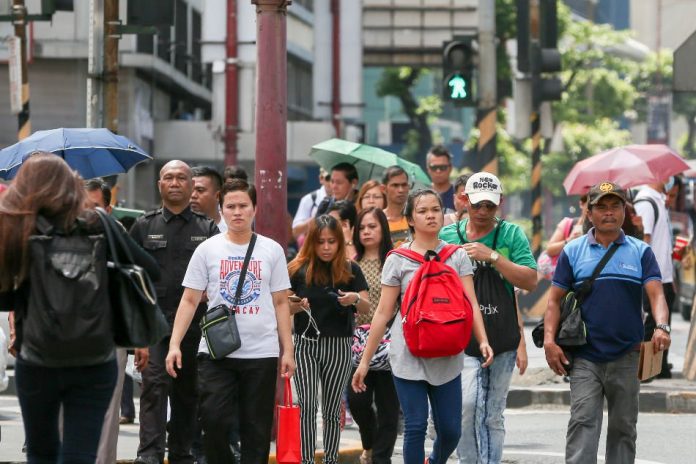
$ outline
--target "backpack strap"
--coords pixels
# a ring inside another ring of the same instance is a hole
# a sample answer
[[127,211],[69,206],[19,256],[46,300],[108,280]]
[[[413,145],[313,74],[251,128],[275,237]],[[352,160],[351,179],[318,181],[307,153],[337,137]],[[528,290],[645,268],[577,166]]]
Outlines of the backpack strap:
[[425,262],[424,256],[410,249],[404,248],[399,248],[390,250],[387,256],[392,254],[396,254],[412,260],[422,264]]
[[443,263],[453,255],[460,247],[460,246],[452,244],[447,244],[442,248],[438,254],[439,257],[441,262]]
[[492,246],[492,250],[496,250],[497,245],[497,241],[500,229],[504,220],[502,219],[501,218],[496,226]]
[[639,198],[633,202],[634,207],[636,203],[645,202],[649,202],[651,205],[653,210],[654,216],[653,229],[657,223],[659,216],[659,209],[654,199],[650,198]]

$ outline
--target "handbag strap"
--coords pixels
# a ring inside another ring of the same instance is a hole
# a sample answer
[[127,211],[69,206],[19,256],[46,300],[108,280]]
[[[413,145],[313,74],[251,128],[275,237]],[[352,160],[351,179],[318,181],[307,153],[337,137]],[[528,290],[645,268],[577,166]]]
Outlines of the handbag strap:
[[285,375],[284,401],[284,406],[290,407],[293,403],[292,394],[292,390],[291,386],[290,377]]
[[609,250],[606,252],[595,268],[591,277],[582,284],[576,293],[578,299],[582,297],[582,298],[590,292],[593,283],[599,275],[610,259],[617,250],[620,244],[617,243],[613,243]]
[[120,268],[121,264],[118,257],[118,251],[122,250],[126,258],[127,264],[134,264],[134,260],[130,250],[121,236],[113,219],[101,208],[95,208],[95,210],[101,222],[102,222],[105,234],[108,244],[112,261],[115,268]]
[[[500,228],[504,220],[500,219],[497,224],[495,230],[492,246],[492,250],[495,250],[497,246],[497,241]],[[460,228],[460,224],[464,221],[460,221],[457,225],[455,229],[459,238],[461,244],[470,243],[464,238]]]
[[256,241],[257,237],[256,233],[252,233],[251,239],[247,249],[243,264],[238,280],[234,301],[233,307],[237,306],[243,287],[249,263]]

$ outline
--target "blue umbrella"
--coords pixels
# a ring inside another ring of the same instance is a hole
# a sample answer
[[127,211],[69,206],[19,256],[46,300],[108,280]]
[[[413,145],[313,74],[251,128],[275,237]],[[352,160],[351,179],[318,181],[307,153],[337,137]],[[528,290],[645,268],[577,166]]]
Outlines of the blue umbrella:
[[19,142],[0,151],[0,178],[11,179],[15,176],[25,159],[36,151],[41,151],[53,153],[64,158],[68,165],[86,179],[124,173],[138,163],[153,159],[145,151],[127,138],[122,136],[116,135],[104,128],[61,128],[49,130],[38,131]]

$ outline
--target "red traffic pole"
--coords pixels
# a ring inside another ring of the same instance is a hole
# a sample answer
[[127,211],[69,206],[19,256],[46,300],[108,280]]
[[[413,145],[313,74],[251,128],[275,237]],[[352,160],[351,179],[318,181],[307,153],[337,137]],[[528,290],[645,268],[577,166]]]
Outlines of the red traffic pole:
[[224,135],[225,139],[225,151],[224,162],[225,166],[236,165],[238,156],[237,139],[237,134],[239,122],[238,83],[238,66],[237,59],[238,55],[237,38],[237,0],[227,0],[226,58],[225,75],[225,131]]
[[255,119],[256,136],[255,183],[257,190],[257,213],[255,222],[257,232],[273,239],[285,248],[287,244],[288,227],[286,227],[287,191],[286,125],[287,121],[287,66],[286,17],[289,0],[251,0],[256,6],[257,20],[256,114]]

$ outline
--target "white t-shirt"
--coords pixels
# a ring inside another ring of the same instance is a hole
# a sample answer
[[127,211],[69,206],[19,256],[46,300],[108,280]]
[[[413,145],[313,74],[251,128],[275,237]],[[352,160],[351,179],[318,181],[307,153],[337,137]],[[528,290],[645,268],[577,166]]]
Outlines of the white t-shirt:
[[224,217],[223,218],[221,214],[221,218],[220,221],[216,224],[221,234],[225,234],[228,230],[227,224],[226,223]]
[[[292,227],[295,227],[311,218],[315,215],[317,208],[326,195],[326,191],[323,186],[318,189],[303,196],[300,201],[296,214],[293,220]],[[312,197],[313,193],[317,193],[313,201]]]
[[[279,345],[276,316],[271,293],[289,289],[290,285],[285,256],[282,248],[277,242],[258,234],[257,239],[249,264],[240,298],[240,303],[235,316],[242,344],[240,348],[227,357],[249,359],[275,357],[279,356]],[[248,246],[231,243],[225,234],[219,234],[208,239],[198,246],[191,257],[182,285],[188,288],[207,291],[209,309],[223,303],[231,308],[235,296],[238,278]],[[208,353],[205,339],[200,339],[199,352]]]
[[[672,242],[672,233],[669,221],[669,213],[665,205],[665,195],[646,185],[639,191],[634,200],[634,207],[637,213],[642,219],[644,233],[651,235],[650,245],[655,255],[662,277],[662,283],[669,283],[673,281]],[[650,198],[656,203],[658,214],[657,221],[655,221],[655,211],[652,205],[649,201],[637,201],[643,198]]]

